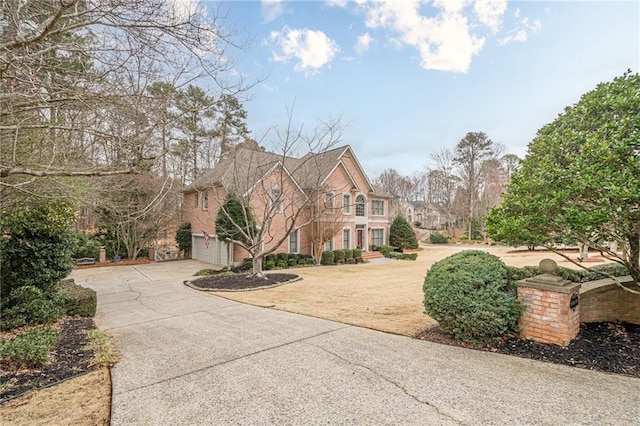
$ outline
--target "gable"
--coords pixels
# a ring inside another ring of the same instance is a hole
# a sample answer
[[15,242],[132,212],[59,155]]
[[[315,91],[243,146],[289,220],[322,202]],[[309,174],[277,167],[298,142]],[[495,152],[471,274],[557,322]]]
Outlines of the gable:
[[355,183],[355,187],[361,192],[368,193],[374,193],[375,189],[369,180],[364,170],[353,153],[351,148],[348,145],[341,155],[337,163],[332,171],[328,176],[330,176],[338,169],[342,167],[349,176],[350,180]]

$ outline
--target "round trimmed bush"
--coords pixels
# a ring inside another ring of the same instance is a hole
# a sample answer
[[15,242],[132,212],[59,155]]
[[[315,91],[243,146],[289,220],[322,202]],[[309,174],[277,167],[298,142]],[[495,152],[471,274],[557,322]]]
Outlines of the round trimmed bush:
[[470,250],[457,253],[434,264],[427,273],[423,287],[425,312],[437,321],[442,329],[459,340],[476,343],[494,341],[507,333],[517,331],[517,324],[521,310],[514,285],[508,278],[507,268],[498,257],[478,250]]
[[339,264],[340,263],[344,263],[345,255],[344,251],[340,249],[333,251],[334,257],[334,262]]
[[334,263],[334,252],[332,251],[323,251],[321,257],[321,264],[324,265],[333,265]]

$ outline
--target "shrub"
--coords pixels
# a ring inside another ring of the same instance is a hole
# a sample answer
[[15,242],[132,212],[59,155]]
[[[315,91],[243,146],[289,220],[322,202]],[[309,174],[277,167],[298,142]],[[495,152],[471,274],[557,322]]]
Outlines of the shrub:
[[249,258],[247,258],[243,260],[242,267],[243,270],[252,270],[253,268],[253,259]]
[[192,236],[191,223],[185,222],[177,229],[175,237],[176,242],[178,246],[179,250],[186,254],[191,252],[192,246]]
[[2,301],[2,309],[0,313],[1,327],[4,330],[8,330],[25,325],[47,323],[52,323],[58,320],[64,313],[63,300],[58,292],[46,294],[41,289],[34,286],[22,286],[12,290],[7,299]]
[[100,242],[95,239],[90,237],[84,233],[78,231],[74,233],[74,242],[71,255],[74,259],[85,258],[99,258],[100,248]]
[[334,262],[337,263],[344,263],[345,255],[344,251],[342,250],[335,250],[333,251],[334,257]]
[[507,270],[503,262],[496,256],[477,250],[467,250],[453,255],[434,264],[427,273],[423,287],[425,312],[437,321],[442,329],[457,339],[469,342],[480,342],[493,341],[505,334],[517,330],[517,323],[521,310],[515,289],[509,283]]
[[312,258],[307,258],[305,261],[307,265],[315,265],[315,260]]
[[276,263],[283,262],[287,263],[288,261],[288,254],[286,253],[277,253],[276,258]]
[[354,249],[353,250],[353,257],[357,259],[363,258],[362,257],[362,249],[358,248]]
[[291,266],[296,266],[298,262],[298,260],[296,258],[290,257],[288,261],[288,265]]
[[420,228],[422,225],[423,224],[419,221],[415,221],[414,224],[415,227]]
[[287,253],[288,260],[295,259],[296,261],[299,260],[302,256],[302,255],[295,253]]
[[418,255],[417,253],[406,253],[390,252],[387,257],[399,260],[416,260]]
[[277,255],[272,253],[267,255],[266,255],[264,259],[265,259],[265,263],[271,261],[275,264],[277,261]]
[[69,274],[73,268],[72,251],[74,247],[74,236],[72,226],[75,219],[75,208],[69,204],[62,201],[50,201],[45,204],[39,205],[24,204],[4,209],[0,212],[0,265],[1,299],[5,299],[15,289],[25,286],[31,286],[41,289],[46,297],[52,296],[58,291],[58,282]]
[[277,262],[276,267],[279,268],[286,268],[287,266],[287,261],[283,260],[281,260]]
[[330,265],[334,264],[334,252],[332,251],[323,251],[321,257],[321,264],[324,265]]
[[404,249],[417,249],[419,245],[415,234],[409,222],[401,215],[397,215],[391,225],[389,233],[389,243],[390,245]]
[[51,325],[31,328],[18,335],[14,338],[6,341],[0,341],[0,358],[8,358],[10,361],[23,366],[32,367],[36,367],[44,365],[47,361],[52,348],[55,346],[59,338],[59,331],[50,326]]
[[[628,270],[625,266],[618,264],[606,264],[592,267],[588,270],[575,270],[563,267],[558,267],[557,275],[566,280],[578,283],[591,281],[606,278],[610,275],[615,276],[624,276],[629,274]],[[521,268],[507,266],[509,280],[513,282],[524,279],[534,277],[543,273],[538,266],[526,266]]]
[[448,238],[443,235],[439,233],[431,233],[429,237],[430,243],[435,244],[447,244],[448,242]]
[[265,263],[265,270],[270,270],[275,269],[276,265],[276,263],[272,260],[267,260]]
[[67,315],[76,315],[86,317],[91,317],[95,316],[97,304],[97,296],[94,290],[77,285],[71,280],[63,280],[60,286],[61,294],[64,304],[64,308]]
[[377,250],[381,253],[386,257],[391,257],[388,255],[392,252],[394,252],[394,247],[392,246],[380,245],[382,246],[377,246]]
[[354,253],[353,255],[354,250],[352,249],[344,249],[345,259],[350,259],[354,258]]

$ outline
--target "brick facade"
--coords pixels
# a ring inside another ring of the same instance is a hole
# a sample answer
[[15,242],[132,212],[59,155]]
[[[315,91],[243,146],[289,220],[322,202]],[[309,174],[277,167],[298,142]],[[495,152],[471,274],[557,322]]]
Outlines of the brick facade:
[[[609,279],[605,279],[585,284],[581,291],[580,298],[581,318],[582,322],[594,322],[617,321],[627,322],[635,324],[640,324],[640,295],[631,293],[621,288]],[[631,278],[627,277],[622,279],[624,285],[629,285],[636,290],[640,288],[632,283]]]

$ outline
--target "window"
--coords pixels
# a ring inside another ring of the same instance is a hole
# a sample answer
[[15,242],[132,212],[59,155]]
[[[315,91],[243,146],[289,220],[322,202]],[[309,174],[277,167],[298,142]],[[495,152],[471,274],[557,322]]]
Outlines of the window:
[[291,253],[298,253],[299,251],[299,231],[300,230],[296,229],[292,231],[291,232],[289,236],[289,248],[288,252]]
[[364,196],[360,194],[356,198],[355,208],[356,212],[355,211],[356,215],[361,217],[365,216],[365,210],[366,200]]
[[346,228],[344,230],[343,228],[342,247],[344,249],[349,249],[350,247],[350,229]]
[[271,189],[269,193],[270,203],[270,209],[275,203],[278,206],[276,210],[278,212],[282,212],[283,210],[282,199],[282,192],[279,187],[276,186]]
[[384,229],[372,229],[372,240],[371,244],[377,246],[384,245]]
[[332,251],[333,249],[333,238],[331,238],[331,239],[325,242],[324,247],[324,251]]
[[334,207],[334,194],[331,192],[327,192],[325,195],[325,209],[328,210],[332,210]]
[[202,210],[204,211],[208,210],[208,195],[207,193],[203,193],[202,196]]
[[348,214],[350,214],[350,208],[351,200],[350,202],[351,196],[348,194],[344,194],[343,197],[343,213]]
[[373,200],[372,203],[372,215],[383,216],[384,214],[384,201],[382,200]]

